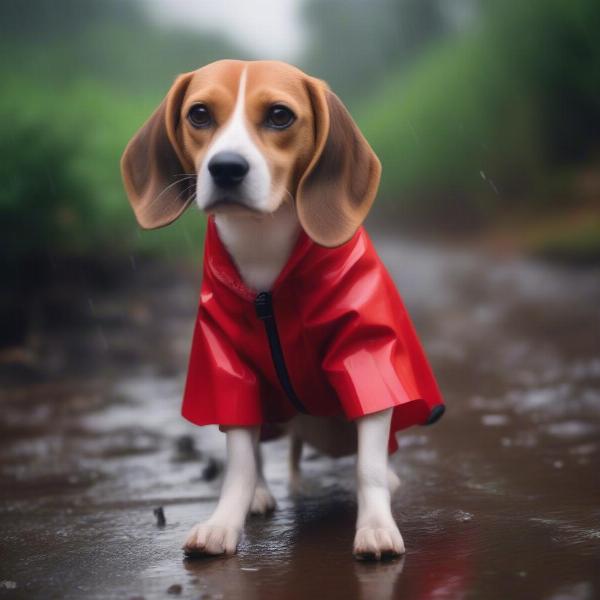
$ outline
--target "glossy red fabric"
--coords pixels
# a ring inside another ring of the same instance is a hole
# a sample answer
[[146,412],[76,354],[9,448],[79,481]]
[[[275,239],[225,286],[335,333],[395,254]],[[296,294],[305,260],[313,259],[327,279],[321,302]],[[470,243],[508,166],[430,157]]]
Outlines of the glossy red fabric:
[[[302,231],[289,259],[272,288],[273,306],[286,365],[295,392],[310,414],[320,416],[345,415],[349,420],[394,406],[389,446],[390,452],[396,449],[395,431],[427,422],[434,408],[444,406],[440,392],[403,303],[387,271],[378,256],[365,230],[361,227],[347,243],[335,248],[320,247]],[[182,409],[183,417],[196,424],[251,425],[285,421],[297,414],[279,382],[273,363],[263,322],[256,315],[254,304],[256,293],[245,286],[227,251],[219,239],[214,220],[209,217],[205,242],[203,278]]]

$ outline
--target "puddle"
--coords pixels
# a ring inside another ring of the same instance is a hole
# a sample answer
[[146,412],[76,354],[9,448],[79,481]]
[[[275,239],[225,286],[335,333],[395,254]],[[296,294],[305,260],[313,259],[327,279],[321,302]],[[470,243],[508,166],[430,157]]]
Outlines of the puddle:
[[[184,562],[180,547],[191,524],[209,516],[220,487],[224,439],[216,428],[198,429],[180,419],[180,400],[198,288],[197,274],[138,264],[130,283],[117,291],[87,290],[81,292],[82,311],[90,320],[80,327],[50,332],[38,350],[39,372],[12,379],[3,387],[0,432],[0,525],[2,532],[0,597],[13,598],[286,598],[328,597],[343,598],[527,598],[584,600],[600,597],[600,441],[600,273],[554,267],[520,260],[497,261],[478,255],[407,244],[386,237],[376,243],[405,299],[433,363],[450,409],[437,427],[406,431],[392,462],[403,483],[393,505],[408,551],[403,559],[382,564],[358,564],[351,557],[355,505],[352,460],[333,461],[314,454],[303,465],[306,492],[294,498],[287,489],[287,444],[280,440],[265,445],[266,473],[280,508],[268,519],[250,519],[237,557]],[[163,507],[166,524],[158,527],[154,510]]]

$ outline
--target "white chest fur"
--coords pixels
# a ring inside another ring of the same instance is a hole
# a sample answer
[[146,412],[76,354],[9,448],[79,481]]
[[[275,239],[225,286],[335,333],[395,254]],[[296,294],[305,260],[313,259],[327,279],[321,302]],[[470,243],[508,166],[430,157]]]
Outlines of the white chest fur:
[[286,203],[273,213],[262,216],[231,214],[216,214],[215,221],[219,237],[231,256],[245,284],[255,291],[269,291],[288,259],[298,237],[300,226],[293,206]]

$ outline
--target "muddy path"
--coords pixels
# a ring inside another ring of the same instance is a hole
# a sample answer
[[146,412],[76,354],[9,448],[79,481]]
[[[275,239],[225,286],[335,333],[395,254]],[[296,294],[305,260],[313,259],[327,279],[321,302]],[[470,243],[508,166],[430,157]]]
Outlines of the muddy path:
[[[393,506],[408,549],[405,558],[384,564],[356,563],[351,557],[354,511],[352,459],[330,460],[309,452],[303,464],[306,492],[294,498],[287,489],[285,440],[265,445],[266,473],[280,507],[272,517],[250,519],[237,557],[184,562],[180,546],[191,524],[210,515],[220,486],[223,437],[213,429],[200,430],[184,422],[178,414],[198,287],[198,274],[128,261],[127,283],[109,289],[83,283],[50,292],[45,305],[75,309],[44,311],[30,347],[2,376],[0,434],[0,598],[312,598],[528,598],[585,600],[600,597],[600,272],[545,265],[518,259],[497,259],[465,251],[419,246],[380,236],[376,243],[412,314],[447,399],[448,412],[436,427],[405,431],[393,463],[403,482]],[[152,510],[163,506],[167,524],[159,528]]]

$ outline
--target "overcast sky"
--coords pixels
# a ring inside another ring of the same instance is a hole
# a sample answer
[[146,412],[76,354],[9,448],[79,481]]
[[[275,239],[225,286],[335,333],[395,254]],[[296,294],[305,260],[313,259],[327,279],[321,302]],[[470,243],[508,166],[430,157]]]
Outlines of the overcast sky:
[[199,29],[206,29],[225,33],[237,43],[247,48],[259,58],[268,58],[292,60],[300,53],[304,42],[304,33],[299,14],[299,10],[303,0],[144,0],[150,11],[162,24],[180,24]]

